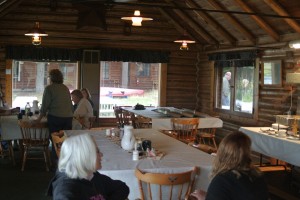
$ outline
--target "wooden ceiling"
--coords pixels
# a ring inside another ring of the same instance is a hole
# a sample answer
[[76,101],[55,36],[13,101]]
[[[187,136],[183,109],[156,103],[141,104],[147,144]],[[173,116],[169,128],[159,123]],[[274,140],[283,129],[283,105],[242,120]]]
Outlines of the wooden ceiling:
[[[103,47],[118,47],[167,50],[178,48],[179,44],[172,42],[186,31],[190,37],[196,40],[196,44],[189,45],[194,50],[212,50],[228,48],[271,47],[282,48],[287,47],[288,42],[300,38],[300,0],[294,0],[5,0],[0,0],[0,45],[28,45],[29,39],[23,35],[33,26],[35,21],[39,21],[42,29],[50,35],[44,38],[42,43],[44,46],[84,48]],[[154,21],[143,22],[141,27],[133,27],[120,18],[132,15],[137,8],[143,15],[153,17]]]

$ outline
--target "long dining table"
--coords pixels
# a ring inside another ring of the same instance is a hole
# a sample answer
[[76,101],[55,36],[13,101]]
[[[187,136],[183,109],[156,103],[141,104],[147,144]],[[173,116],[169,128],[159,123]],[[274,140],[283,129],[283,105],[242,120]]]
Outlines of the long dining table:
[[275,134],[269,134],[262,130],[271,129],[270,127],[240,127],[239,130],[240,131],[244,133],[250,137],[252,141],[252,145],[251,147],[253,151],[260,153],[264,155],[279,159],[289,163],[296,166],[300,166],[300,158],[299,154],[300,150],[300,141],[299,139],[295,140],[295,138],[291,137],[279,137]]
[[107,137],[104,130],[66,130],[65,132],[68,137],[77,134],[88,133],[93,135],[100,150],[103,154],[102,161],[102,169],[98,172],[109,176],[114,179],[122,180],[129,186],[130,190],[129,199],[133,200],[140,197],[139,192],[138,182],[134,174],[135,169],[138,168],[145,171],[161,173],[170,173],[181,172],[191,170],[194,166],[198,166],[201,169],[195,183],[195,188],[200,188],[206,191],[210,182],[209,176],[212,166],[214,156],[187,145],[154,129],[136,129],[133,130],[135,137],[151,140],[152,146],[157,150],[163,152],[164,156],[157,160],[153,159],[144,158],[137,161],[132,161],[132,153],[124,150],[117,144]]
[[[159,108],[151,107],[147,107],[143,110],[136,110],[132,107],[122,107],[122,109],[132,113],[136,115],[139,115],[147,118],[151,118],[152,122],[152,127],[153,129],[164,130],[171,130],[172,128],[171,122],[171,118],[174,118],[167,112],[178,114],[178,116],[184,116],[185,114],[185,118],[192,118],[194,114],[191,112],[187,112],[187,110],[185,109],[179,109],[172,107],[163,107]],[[204,113],[200,113],[197,115],[195,115],[195,118],[199,118],[199,123],[198,127],[199,129],[204,128],[220,128],[223,126],[223,122],[220,118],[210,116]]]

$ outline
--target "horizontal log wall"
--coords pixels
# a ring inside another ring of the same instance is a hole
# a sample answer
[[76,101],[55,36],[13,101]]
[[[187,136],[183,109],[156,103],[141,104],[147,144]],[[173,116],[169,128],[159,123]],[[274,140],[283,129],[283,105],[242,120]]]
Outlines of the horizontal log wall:
[[[263,52],[261,59],[276,60],[282,60],[282,86],[268,86],[262,85],[262,75],[259,76],[258,119],[256,120],[244,117],[221,113],[216,112],[213,105],[214,87],[208,84],[213,84],[213,63],[208,61],[207,55],[205,53],[201,53],[198,57],[198,65],[200,69],[197,73],[199,81],[198,82],[198,94],[197,99],[200,99],[197,103],[198,110],[218,116],[223,120],[224,124],[222,129],[217,130],[217,136],[219,140],[228,134],[238,130],[242,126],[269,126],[276,121],[275,116],[285,114],[289,110],[291,103],[291,84],[286,83],[286,73],[299,72],[300,65],[296,63],[300,60],[299,52],[290,53],[290,48],[285,50],[275,50]],[[297,106],[297,99],[300,97],[297,85],[293,85],[293,101],[292,110],[295,115]]]

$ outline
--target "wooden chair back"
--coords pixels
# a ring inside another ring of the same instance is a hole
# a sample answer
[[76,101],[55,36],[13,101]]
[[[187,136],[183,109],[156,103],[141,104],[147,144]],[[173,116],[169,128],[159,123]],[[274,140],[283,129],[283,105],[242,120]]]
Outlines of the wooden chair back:
[[52,146],[53,144],[56,152],[56,154],[59,159],[60,153],[60,152],[62,144],[66,138],[66,134],[65,136],[64,131],[60,130],[62,131],[57,132],[53,132],[51,135],[52,141]]
[[135,127],[134,122],[134,115],[131,113],[125,110],[124,110],[120,107],[114,107],[114,110],[115,116],[117,120],[117,125],[119,128],[124,126],[125,125],[133,125],[133,127]]
[[199,138],[201,143],[210,145],[214,147],[216,149],[218,148],[216,143],[215,138],[216,128],[202,128],[204,129],[199,129]]
[[24,171],[25,164],[27,159],[38,159],[36,158],[27,158],[28,151],[33,147],[40,147],[43,151],[45,161],[46,165],[46,170],[49,171],[50,162],[49,143],[50,136],[49,134],[49,130],[46,122],[34,123],[28,120],[19,120],[18,123],[20,127],[22,135],[22,144],[24,149],[23,158],[22,169],[20,170]]
[[151,118],[147,118],[142,116],[136,116],[134,122],[135,120],[135,128],[139,129],[144,128],[152,128],[152,122]]
[[94,125],[94,124],[96,121],[97,117],[95,116],[91,116],[93,117],[89,117],[89,125],[88,129],[91,129]]
[[148,200],[160,200],[164,199],[165,200],[170,199],[168,200],[177,199],[184,199],[188,198],[188,197],[191,192],[193,188],[196,176],[200,170],[196,167],[193,169],[186,172],[180,173],[166,174],[156,173],[144,172],[138,169],[135,170],[135,175],[138,180],[141,199],[143,200],[147,199]]
[[171,120],[173,132],[175,132],[176,138],[188,144],[188,143],[195,140],[195,135],[196,137],[199,122],[199,118],[172,118]]

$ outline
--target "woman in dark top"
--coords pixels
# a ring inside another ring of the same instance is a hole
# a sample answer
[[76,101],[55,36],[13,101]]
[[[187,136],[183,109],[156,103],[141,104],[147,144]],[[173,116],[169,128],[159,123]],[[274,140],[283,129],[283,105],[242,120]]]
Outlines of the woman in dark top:
[[127,199],[129,192],[129,188],[124,182],[117,180],[113,180],[108,176],[100,174],[97,170],[101,169],[101,162],[102,154],[97,147],[93,138],[88,134],[79,134],[79,135],[68,137],[62,144],[58,166],[58,170],[50,183],[48,191],[48,196],[53,196],[53,200],[122,200]]
[[222,141],[219,146],[211,175],[212,179],[206,194],[203,190],[197,190],[190,195],[199,200],[265,200],[269,199],[267,185],[260,171],[252,165],[251,156],[251,141],[249,137],[241,132],[237,132],[226,136]]

